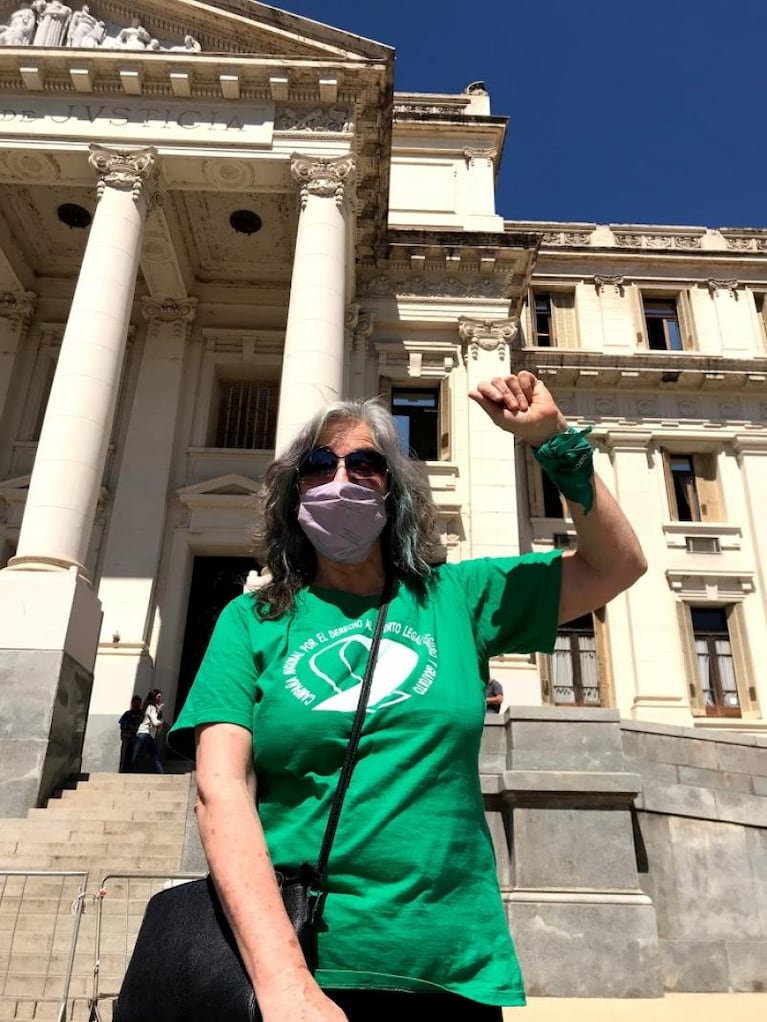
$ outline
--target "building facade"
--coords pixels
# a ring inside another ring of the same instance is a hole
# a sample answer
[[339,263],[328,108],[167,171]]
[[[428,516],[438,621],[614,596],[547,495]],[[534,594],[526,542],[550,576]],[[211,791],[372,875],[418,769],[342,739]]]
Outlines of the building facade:
[[4,690],[0,752],[5,816],[37,803],[75,769],[116,769],[117,719],[135,693],[162,688],[168,707],[179,709],[219,609],[246,584],[257,584],[260,565],[249,535],[264,469],[301,423],[329,399],[379,395],[392,406],[405,442],[428,475],[439,510],[436,560],[510,554],[572,544],[574,533],[565,507],[522,447],[495,429],[466,395],[478,380],[529,367],[548,384],[574,425],[591,425],[597,468],[637,528],[650,564],[646,577],[602,611],[564,627],[551,657],[502,656],[491,666],[510,704],[617,708],[625,719],[765,733],[767,610],[764,593],[767,540],[759,527],[759,508],[767,505],[767,230],[508,221],[496,212],[494,187],[508,127],[479,81],[459,95],[395,93],[392,49],[248,0],[149,0],[131,5],[105,0],[89,5],[0,3],[0,553],[0,683]]

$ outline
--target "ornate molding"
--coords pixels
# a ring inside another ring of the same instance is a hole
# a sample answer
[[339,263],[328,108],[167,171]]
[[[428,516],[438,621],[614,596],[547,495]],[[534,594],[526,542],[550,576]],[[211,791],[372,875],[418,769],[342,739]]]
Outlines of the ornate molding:
[[344,108],[337,107],[325,108],[320,107],[307,111],[298,110],[294,108],[286,107],[279,110],[275,122],[275,131],[297,133],[351,133],[354,129],[354,122],[352,112]]
[[495,148],[467,147],[463,150],[464,158],[470,167],[476,160],[484,160],[493,163],[498,155],[498,150]]
[[34,314],[37,296],[34,292],[29,291],[21,292],[9,291],[0,293],[0,318],[8,320],[14,329],[20,328],[24,331],[28,326]]
[[507,352],[519,332],[519,320],[515,318],[491,321],[475,319],[467,317],[460,317],[458,324],[458,330],[461,340],[476,361],[479,356],[480,350],[489,352],[496,351],[500,361],[506,360]]
[[373,313],[366,311],[362,311],[359,315],[357,324],[353,330],[351,352],[356,352],[359,350],[366,350],[369,346],[370,340],[374,331],[375,321],[375,317]]
[[602,294],[610,287],[616,294],[623,295],[624,291],[624,275],[594,275],[594,283],[598,293]]
[[547,246],[584,246],[589,244],[593,231],[548,231],[543,233],[541,243]]
[[702,235],[663,233],[657,233],[641,231],[626,232],[618,230],[613,230],[613,234],[617,246],[624,248],[646,248],[658,250],[676,249],[686,251],[702,249]]
[[142,299],[142,316],[153,325],[158,325],[164,323],[170,323],[188,327],[194,321],[198,300],[194,298],[179,299],[173,298],[157,298],[149,297]]
[[395,280],[386,275],[380,275],[358,284],[357,293],[361,296],[372,298],[396,297],[407,298],[504,298],[508,290],[508,281],[504,276],[467,278],[462,275],[429,278],[419,275],[410,276],[403,280]]
[[112,150],[94,143],[90,147],[89,165],[99,174],[97,193],[100,199],[107,187],[123,191],[130,191],[135,202],[145,193],[152,194],[157,174],[157,151],[155,147],[133,150]]
[[713,297],[718,291],[729,291],[734,295],[738,289],[739,283],[736,279],[709,279],[706,283]]
[[344,204],[346,183],[353,179],[356,164],[354,157],[350,154],[335,158],[313,158],[292,154],[290,168],[292,177],[300,185],[300,198],[301,208],[305,209],[310,195],[326,198],[333,197],[338,207]]

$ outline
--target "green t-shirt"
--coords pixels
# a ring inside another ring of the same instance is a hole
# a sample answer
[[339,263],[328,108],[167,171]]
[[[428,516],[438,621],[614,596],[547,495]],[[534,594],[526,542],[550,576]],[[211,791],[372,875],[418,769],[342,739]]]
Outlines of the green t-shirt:
[[[397,583],[388,612],[355,768],[330,857],[316,977],[321,987],[449,991],[482,1003],[511,1006],[525,1004],[523,984],[498,887],[492,843],[485,819],[478,775],[478,755],[484,720],[488,657],[505,652],[552,651],[556,630],[562,565],[558,552],[505,559],[479,559],[437,567],[424,599]],[[345,751],[380,601],[310,586],[298,594],[295,611],[275,621],[261,621],[250,594],[237,598],[223,610],[189,697],[171,733],[179,750],[189,750],[192,728],[203,723],[228,722],[252,731],[260,815],[273,863],[288,870],[317,857]]]

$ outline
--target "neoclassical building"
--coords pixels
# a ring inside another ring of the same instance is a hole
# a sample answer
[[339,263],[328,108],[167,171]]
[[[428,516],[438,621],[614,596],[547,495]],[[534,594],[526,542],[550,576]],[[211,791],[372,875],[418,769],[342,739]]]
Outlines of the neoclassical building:
[[574,533],[566,508],[524,450],[490,424],[466,394],[481,379],[529,367],[542,375],[575,425],[592,425],[597,467],[638,530],[651,567],[640,583],[600,612],[563,627],[553,656],[501,658],[491,666],[509,705],[611,706],[630,720],[767,734],[767,606],[764,599],[767,537],[758,516],[767,505],[767,229],[514,222],[496,212],[494,184],[508,128],[479,81],[459,95],[396,93],[391,48],[246,0],[170,0],[8,3],[0,2],[0,564],[0,769],[4,815],[21,815],[76,769],[116,769],[117,718],[134,694],[161,687],[172,712],[186,693],[218,611],[261,570],[248,534],[264,469],[302,421],[334,397],[381,395],[396,415],[405,443],[427,472],[439,509],[438,557],[450,560],[571,545]]

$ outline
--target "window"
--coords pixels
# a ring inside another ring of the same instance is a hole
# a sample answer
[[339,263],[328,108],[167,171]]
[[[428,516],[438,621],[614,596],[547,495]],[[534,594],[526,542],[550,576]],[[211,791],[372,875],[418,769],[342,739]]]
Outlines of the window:
[[547,293],[541,293],[535,292],[533,296],[534,320],[534,342],[537,346],[550,347],[554,345],[554,327],[551,295]]
[[683,347],[678,308],[676,298],[659,298],[643,296],[644,317],[648,347],[652,350],[671,351],[682,351]]
[[726,610],[721,607],[690,607],[697,666],[697,677],[703,704],[707,716],[741,717],[741,711]]
[[219,383],[218,405],[214,443],[214,447],[241,449],[274,449],[278,400],[278,387],[275,382],[236,381],[223,381]]
[[446,458],[448,453],[447,404],[444,394],[440,394],[440,388],[391,388],[391,408],[404,450],[413,458],[423,461],[434,461]]
[[533,457],[528,447],[525,452],[528,486],[528,495],[531,518],[567,519],[569,515],[566,501],[557,488]]
[[712,453],[678,453],[666,451],[664,457],[669,506],[672,519],[679,521],[700,522],[722,520],[717,473],[716,456]]
[[763,292],[755,292],[754,297],[755,305],[761,332],[761,336],[763,340],[767,338],[767,295]]
[[601,706],[596,638],[592,615],[588,614],[559,627],[551,660],[551,674],[552,700],[556,705]]
[[573,348],[578,346],[575,312],[575,294],[573,290],[554,291],[550,292],[534,290],[530,293],[531,327],[532,344],[541,347],[560,347]]

